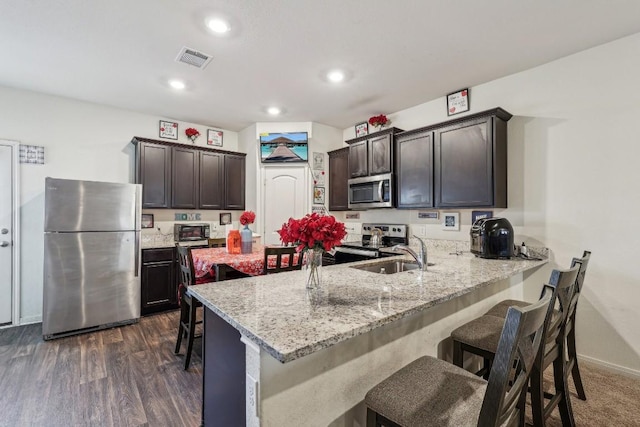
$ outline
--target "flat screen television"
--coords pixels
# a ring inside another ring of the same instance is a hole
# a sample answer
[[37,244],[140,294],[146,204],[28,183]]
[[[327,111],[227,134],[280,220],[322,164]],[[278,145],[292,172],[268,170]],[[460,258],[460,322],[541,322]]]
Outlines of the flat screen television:
[[263,163],[300,162],[308,162],[308,136],[307,132],[291,132],[289,133],[266,133],[260,134],[260,146],[261,160]]

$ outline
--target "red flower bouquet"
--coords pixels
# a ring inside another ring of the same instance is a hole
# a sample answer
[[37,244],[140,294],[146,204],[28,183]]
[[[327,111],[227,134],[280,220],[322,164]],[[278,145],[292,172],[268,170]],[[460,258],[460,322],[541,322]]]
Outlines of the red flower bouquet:
[[334,216],[328,215],[321,215],[314,213],[299,219],[290,218],[278,231],[281,241],[285,244],[291,243],[297,246],[296,250],[299,252],[311,249],[320,249],[324,251],[329,251],[335,246],[341,243],[341,240],[346,236],[346,232],[344,224],[336,220]]
[[200,134],[198,130],[194,128],[187,128],[185,131],[186,136],[193,142],[200,136]]
[[250,211],[244,211],[241,215],[239,220],[242,225],[246,225],[254,223],[255,219],[256,216],[254,212]]
[[376,116],[371,117],[368,121],[370,125],[377,127],[381,127],[389,123],[389,121],[385,114],[381,114]]

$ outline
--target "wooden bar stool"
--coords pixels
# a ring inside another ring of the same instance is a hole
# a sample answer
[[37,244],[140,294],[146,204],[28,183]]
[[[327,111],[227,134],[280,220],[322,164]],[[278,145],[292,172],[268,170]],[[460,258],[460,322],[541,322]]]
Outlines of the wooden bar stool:
[[370,390],[364,398],[367,409],[367,426],[461,426],[510,426],[524,423],[524,406],[528,381],[538,351],[541,346],[545,325],[555,298],[555,292],[549,290],[542,299],[526,308],[510,307],[500,336],[493,366],[488,381],[445,361],[426,356],[418,359],[393,374]]
[[[567,271],[553,270],[548,284],[543,287],[543,296],[549,289],[553,289],[557,299],[550,311],[550,320],[545,329],[543,345],[536,356],[531,378],[532,409],[534,425],[543,426],[545,420],[554,408],[558,406],[562,420],[563,426],[573,426],[574,423],[566,380],[567,376],[566,365],[564,357],[566,330],[569,305],[574,293],[576,280],[580,267],[576,265]],[[483,315],[452,331],[451,336],[453,340],[453,363],[462,368],[464,351],[481,356],[485,362],[485,368],[489,368],[494,362],[497,349],[496,336],[499,336],[504,319],[500,317],[491,315]],[[553,363],[555,392],[548,405],[544,406],[543,383],[543,371]]]
[[[586,395],[581,378],[578,364],[575,340],[576,320],[576,311],[578,302],[584,282],[587,269],[591,254],[591,252],[584,250],[582,258],[572,258],[571,268],[579,264],[580,269],[576,281],[575,291],[568,308],[568,317],[566,327],[567,370],[571,373],[578,397],[582,400],[586,400]],[[508,307],[513,305],[520,306],[525,306],[527,302],[516,300],[506,300],[497,304],[485,314],[504,318]]]
[[202,321],[197,321],[197,308],[202,307],[202,303],[188,293],[189,286],[195,286],[195,274],[192,257],[191,249],[176,243],[180,272],[179,296],[180,308],[180,316],[177,340],[175,350],[175,354],[179,353],[183,337],[185,337],[187,342],[187,348],[185,356],[184,367],[185,371],[189,368],[194,340],[202,335],[196,335],[196,325],[202,323]]

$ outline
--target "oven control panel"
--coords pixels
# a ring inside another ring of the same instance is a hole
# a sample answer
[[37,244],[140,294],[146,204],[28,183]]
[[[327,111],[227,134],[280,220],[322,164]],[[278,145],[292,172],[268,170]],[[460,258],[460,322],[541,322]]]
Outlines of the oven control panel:
[[377,229],[381,230],[381,235],[392,238],[407,238],[408,225],[404,224],[389,224],[367,223],[362,223],[362,236],[371,236],[374,232],[373,230]]

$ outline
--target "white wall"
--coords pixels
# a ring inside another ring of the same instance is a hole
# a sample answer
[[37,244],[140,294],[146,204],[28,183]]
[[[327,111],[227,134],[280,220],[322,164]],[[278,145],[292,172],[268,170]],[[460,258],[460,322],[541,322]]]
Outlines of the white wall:
[[[593,252],[578,310],[578,352],[586,357],[640,375],[640,330],[637,325],[640,296],[640,273],[634,261],[638,240],[634,216],[640,211],[640,145],[637,122],[640,116],[640,33],[626,38],[470,89],[470,114],[500,106],[515,115],[509,123],[509,209],[494,211],[494,215],[508,217],[514,226],[517,240],[549,247],[553,253],[550,264],[527,280],[527,296],[536,299],[542,282],[548,278],[551,268],[568,268],[572,257],[580,256],[585,248]],[[406,130],[447,120],[444,98],[389,115],[395,126]],[[417,211],[378,210],[362,213],[361,220],[385,220],[410,223],[430,223],[417,219]],[[442,232],[439,224],[428,225],[427,232],[430,237],[452,236],[456,239],[467,240],[470,223],[470,210],[461,210],[463,225],[460,232]],[[353,138],[353,127],[343,130],[344,139]]]
[[[62,178],[120,182],[134,182],[133,145],[129,143],[134,135],[158,140],[159,117],[22,90],[0,87],[0,138],[19,141],[23,144],[45,146],[45,165],[20,164],[21,193],[20,198],[21,238],[21,323],[41,320],[42,309],[43,259],[44,178],[48,176]],[[179,138],[177,142],[193,145],[184,134],[186,127],[195,127],[202,133],[195,145],[205,147],[207,126],[161,118],[179,122]],[[224,130],[223,150],[238,151],[238,133]]]

